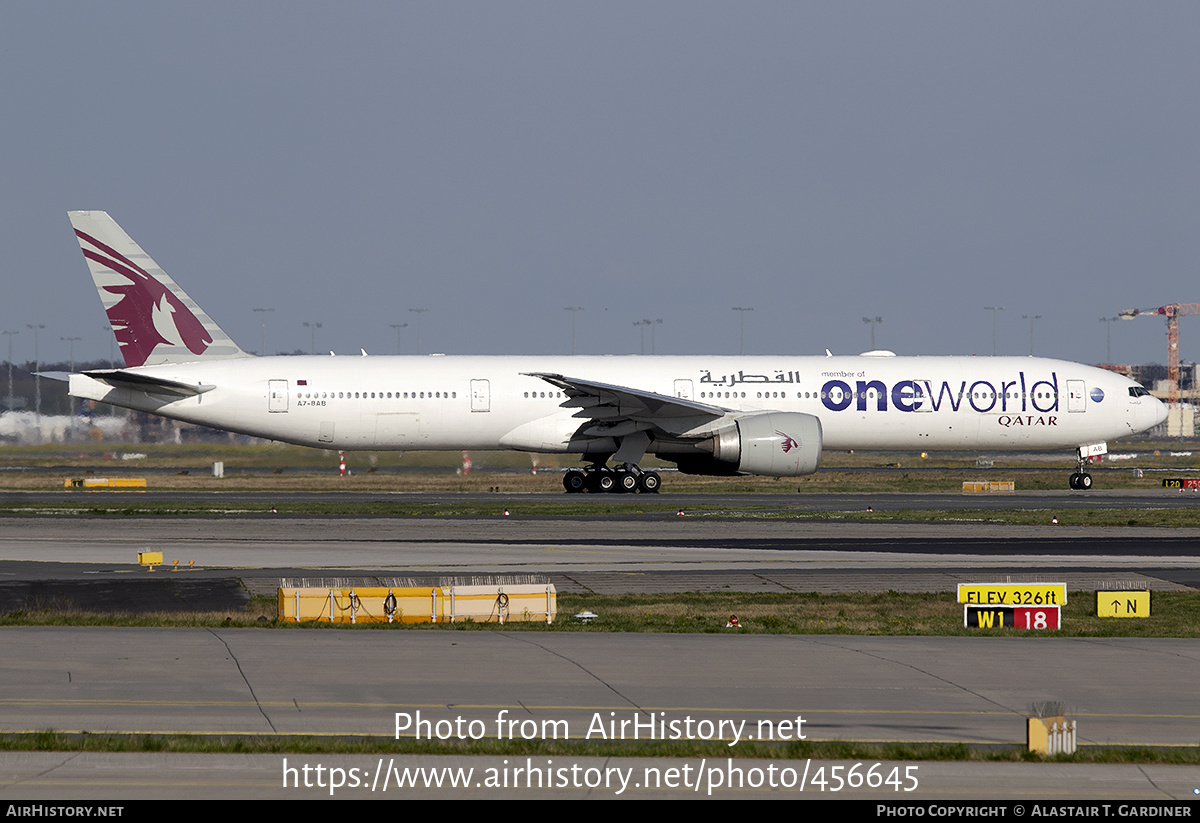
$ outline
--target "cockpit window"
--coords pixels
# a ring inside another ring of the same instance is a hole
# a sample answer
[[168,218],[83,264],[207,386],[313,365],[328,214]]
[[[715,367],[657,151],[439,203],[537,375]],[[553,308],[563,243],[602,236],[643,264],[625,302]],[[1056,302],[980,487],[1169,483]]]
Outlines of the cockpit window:
[[1133,386],[1128,389],[1129,396],[1137,398],[1136,397],[1148,396],[1149,392],[1141,386]]

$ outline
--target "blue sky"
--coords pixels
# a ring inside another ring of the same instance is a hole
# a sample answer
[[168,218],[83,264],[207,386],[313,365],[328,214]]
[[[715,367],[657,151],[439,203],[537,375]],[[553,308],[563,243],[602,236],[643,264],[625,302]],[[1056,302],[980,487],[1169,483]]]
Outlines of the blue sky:
[[[405,353],[416,352],[416,308],[420,308],[423,350],[453,353],[569,353],[574,305],[579,353],[638,353],[643,330],[633,322],[651,318],[658,353],[737,353],[740,317],[731,307],[746,306],[746,353],[855,353],[870,346],[865,316],[881,316],[876,345],[905,354],[991,354],[994,305],[1000,354],[1028,354],[1031,315],[1037,354],[1090,362],[1105,360],[1105,318],[1123,308],[1200,301],[1200,121],[1195,85],[1200,76],[1200,6],[1193,3],[1034,2],[770,3],[49,2],[0,4],[0,99],[3,103],[0,220],[6,254],[0,329],[16,330],[15,359],[33,359],[30,323],[41,323],[42,360],[67,359],[66,337],[80,337],[76,358],[109,356],[104,319],[64,213],[70,209],[106,209],[245,349],[260,349],[260,307],[267,307],[267,350],[309,349],[308,322],[319,322],[318,351],[394,353],[399,322]],[[1144,317],[1111,326],[1114,362],[1166,362],[1165,323]],[[1200,360],[1200,316],[1181,320],[1181,357]]]

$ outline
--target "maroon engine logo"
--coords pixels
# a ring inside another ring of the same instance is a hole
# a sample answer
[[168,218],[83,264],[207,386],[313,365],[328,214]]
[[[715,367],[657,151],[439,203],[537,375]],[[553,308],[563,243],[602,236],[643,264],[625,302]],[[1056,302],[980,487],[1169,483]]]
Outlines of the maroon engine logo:
[[783,439],[781,446],[782,450],[786,453],[790,452],[792,449],[799,448],[799,444],[791,437],[780,431],[776,430],[775,433]]
[[[129,280],[129,284],[104,286],[104,291],[120,296],[120,300],[106,310],[127,367],[143,366],[158,345],[178,346],[183,345],[194,354],[201,355],[214,340],[198,319],[175,294],[131,260],[87,234],[76,229],[76,235],[95,249],[82,248],[84,256]],[[169,316],[176,333],[175,339],[170,339],[170,331],[165,322]]]

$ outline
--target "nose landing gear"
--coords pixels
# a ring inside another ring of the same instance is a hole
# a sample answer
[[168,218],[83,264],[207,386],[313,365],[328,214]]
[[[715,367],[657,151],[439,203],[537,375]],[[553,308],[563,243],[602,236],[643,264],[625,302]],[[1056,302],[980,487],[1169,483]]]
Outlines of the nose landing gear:
[[1069,484],[1071,489],[1076,490],[1091,490],[1093,481],[1091,475],[1085,471],[1088,464],[1088,458],[1083,454],[1084,450],[1082,447],[1078,453],[1078,460],[1077,471],[1070,476]]

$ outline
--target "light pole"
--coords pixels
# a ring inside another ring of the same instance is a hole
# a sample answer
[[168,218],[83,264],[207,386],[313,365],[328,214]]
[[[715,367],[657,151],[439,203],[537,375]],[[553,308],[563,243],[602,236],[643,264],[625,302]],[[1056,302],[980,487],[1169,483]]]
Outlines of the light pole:
[[115,341],[115,331],[111,325],[105,325],[103,328],[107,334],[110,351],[110,368],[115,369],[114,343]]
[[732,310],[739,312],[740,320],[740,340],[739,353],[744,356],[744,320],[745,312],[754,311],[753,307],[734,306]]
[[871,351],[875,351],[875,326],[878,324],[883,322],[883,318],[880,315],[873,318],[867,317],[862,318],[864,324],[869,324],[871,328]]
[[266,313],[274,311],[274,308],[253,308],[252,310],[257,313],[260,313],[262,329],[262,346],[260,352],[261,356],[267,356],[265,341],[265,323]]
[[571,307],[565,307],[563,309],[572,313],[572,337],[571,354],[576,355],[576,317],[578,312],[584,310],[584,307],[578,306]]
[[41,396],[40,389],[40,359],[38,343],[38,330],[46,328],[44,324],[26,324],[29,329],[33,330],[35,341],[35,367],[34,371],[35,381],[35,414],[40,415]]
[[[69,350],[70,372],[75,373],[74,347],[74,343],[83,340],[79,337],[60,337],[60,340],[65,341],[69,343]],[[68,396],[69,402],[69,413],[73,418],[75,411],[74,397]]]
[[993,315],[993,356],[996,356],[997,351],[996,332],[996,313],[999,311],[1005,310],[1005,307],[1001,307],[985,306],[984,309],[987,310],[992,311]]
[[656,330],[655,326],[663,323],[663,319],[655,319],[652,326],[651,324],[652,340],[652,355],[656,354]]
[[1034,356],[1034,321],[1041,319],[1041,315],[1030,316],[1024,314],[1021,318],[1030,320],[1030,356]]
[[1099,322],[1105,323],[1106,333],[1106,364],[1112,364],[1111,351],[1111,322],[1121,319],[1117,317],[1104,317],[1099,318]]
[[8,336],[8,384],[6,402],[6,409],[11,412],[14,400],[12,390],[12,365],[13,355],[12,336],[19,334],[19,331],[11,331],[8,330],[1,332]]
[[82,340],[82,337],[60,337],[60,340],[69,343],[69,353],[70,370],[73,374],[75,370],[75,363],[73,349],[74,351],[74,343]]
[[323,327],[321,322],[312,321],[314,322],[303,322],[303,326],[310,329],[310,354],[315,355],[315,330]]
[[396,355],[401,355],[401,329],[408,327],[407,322],[402,324],[389,324],[391,328],[396,329],[397,337]]
[[633,325],[639,327],[640,335],[640,354],[644,355],[644,331],[646,326],[651,324],[653,322],[647,319],[644,319],[640,321],[633,321]]
[[409,311],[417,314],[417,339],[418,349],[417,354],[420,355],[423,353],[422,348],[421,323],[421,315],[430,310],[427,308],[410,308]]

